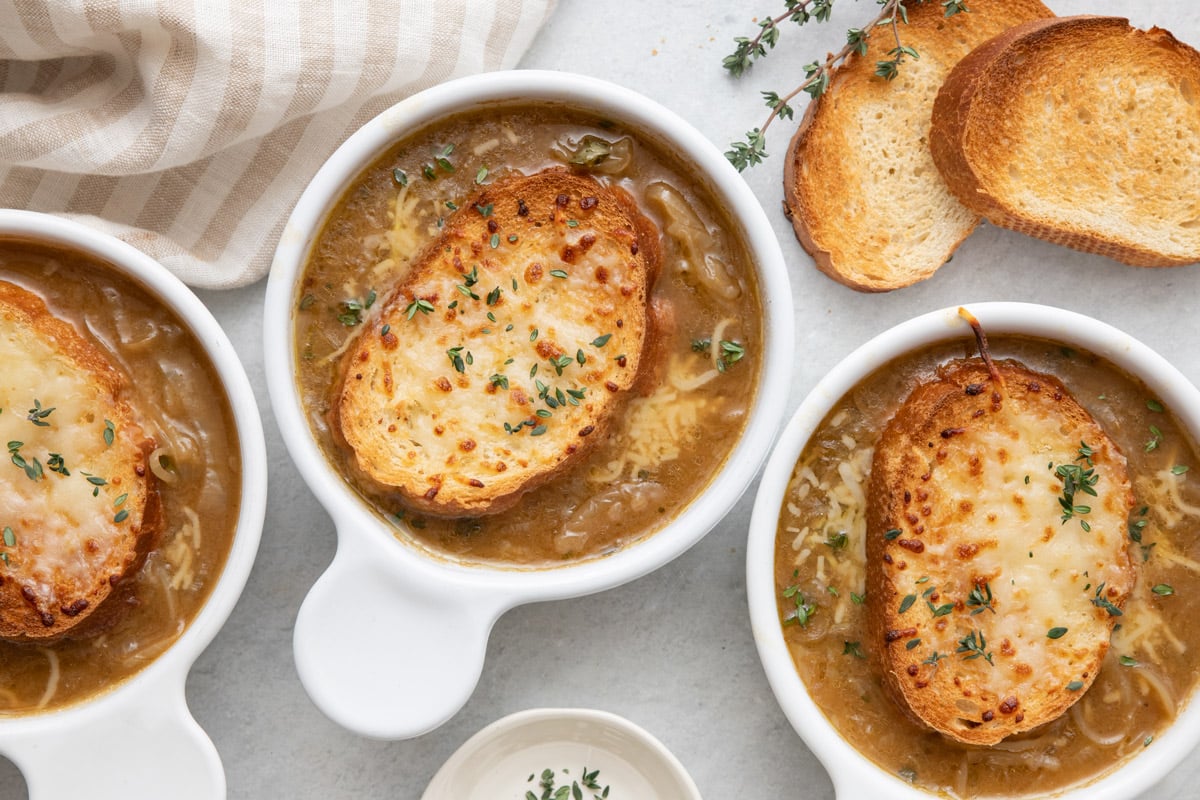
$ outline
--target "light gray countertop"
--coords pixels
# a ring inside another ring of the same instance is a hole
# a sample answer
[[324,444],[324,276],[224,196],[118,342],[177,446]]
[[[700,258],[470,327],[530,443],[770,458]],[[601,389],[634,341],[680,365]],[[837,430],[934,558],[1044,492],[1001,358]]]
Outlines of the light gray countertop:
[[[827,774],[788,724],[769,690],[751,637],[745,593],[745,542],[756,482],[731,513],[698,545],[665,568],[623,587],[581,599],[521,607],[503,615],[492,632],[481,682],[465,708],[446,725],[413,741],[383,742],[359,738],[329,721],[310,703],[297,678],[292,659],[292,626],[301,601],[334,553],[333,525],[289,461],[268,403],[261,345],[263,282],[242,290],[200,293],[235,343],[257,394],[266,430],[271,489],[260,553],[244,594],[225,628],[197,662],[186,685],[190,707],[224,759],[230,798],[417,798],[443,761],[476,730],[508,713],[537,706],[585,706],[616,712],[649,729],[680,758],[708,799],[781,797],[820,800],[834,797]],[[790,269],[797,324],[795,360],[772,368],[792,370],[791,411],[827,370],[866,339],[908,317],[951,305],[988,300],[1036,301],[1086,313],[1122,329],[1161,353],[1195,383],[1200,383],[1200,267],[1159,270],[1135,269],[984,225],[961,247],[951,264],[925,283],[885,295],[858,294],[817,273],[780,211],[782,156],[794,125],[784,122],[771,130],[768,161],[745,175],[775,227]],[[846,28],[864,23],[876,10],[874,2],[837,2],[832,25],[785,28],[779,49],[738,82],[720,68],[734,36],[754,34],[752,15],[782,12],[783,2],[723,3],[713,0],[643,3],[626,0],[563,0],[521,66],[588,73],[639,90],[688,119],[722,149],[765,118],[759,91],[791,89],[802,75],[801,65],[837,48]],[[1047,0],[1056,13],[1132,14],[1138,25],[1157,24],[1200,46],[1200,5],[1188,0],[1125,3],[1114,0]],[[1200,782],[1200,752],[1144,797],[1167,800],[1196,797]],[[25,797],[23,782],[12,764],[0,763],[0,800]]]

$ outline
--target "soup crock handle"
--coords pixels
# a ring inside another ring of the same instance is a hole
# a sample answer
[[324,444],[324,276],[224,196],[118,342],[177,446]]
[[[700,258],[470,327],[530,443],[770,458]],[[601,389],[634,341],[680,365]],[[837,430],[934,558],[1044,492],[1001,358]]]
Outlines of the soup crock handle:
[[480,678],[489,632],[500,613],[512,604],[500,593],[483,591],[458,578],[453,571],[398,552],[398,544],[372,530],[339,531],[338,551],[331,565],[310,590],[299,611],[294,632],[294,653],[300,680],[316,706],[333,721],[361,735],[381,739],[403,739],[418,736],[444,723],[465,704]]
[[91,800],[129,800],[133,798],[171,798],[175,800],[223,800],[226,796],[226,780],[215,746],[188,711],[184,694],[185,670],[176,670],[160,662],[126,685],[87,704],[55,713],[16,720],[0,736],[0,750],[16,764],[26,779],[30,800],[60,800],[64,798],[87,798]]

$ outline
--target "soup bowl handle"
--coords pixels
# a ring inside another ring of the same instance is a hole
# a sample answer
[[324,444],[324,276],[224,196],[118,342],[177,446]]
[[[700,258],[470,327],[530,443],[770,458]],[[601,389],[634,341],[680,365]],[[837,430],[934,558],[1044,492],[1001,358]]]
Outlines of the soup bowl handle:
[[[226,795],[225,775],[216,748],[188,710],[184,693],[185,670],[153,669],[137,677],[137,691],[125,691],[125,686],[100,701],[43,716],[31,716],[6,729],[0,739],[0,750],[15,763],[26,779],[30,800],[55,800],[86,797],[90,800],[127,800],[131,798],[171,798],[175,800],[223,800]],[[79,717],[69,725],[59,723],[65,714]]]
[[480,678],[490,629],[501,613],[515,603],[503,592],[487,592],[456,578],[453,571],[418,563],[400,569],[394,561],[413,559],[392,541],[374,531],[339,529],[338,550],[331,565],[312,587],[299,610],[294,631],[294,654],[300,680],[315,705],[334,722],[367,737],[392,740],[416,737],[444,723],[465,704]]

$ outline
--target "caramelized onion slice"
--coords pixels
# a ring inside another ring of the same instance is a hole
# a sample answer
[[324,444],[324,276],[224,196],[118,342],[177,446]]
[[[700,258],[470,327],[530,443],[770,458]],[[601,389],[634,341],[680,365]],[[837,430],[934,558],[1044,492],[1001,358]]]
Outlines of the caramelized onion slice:
[[568,136],[558,140],[551,148],[552,155],[563,163],[573,166],[584,167],[595,174],[614,175],[622,175],[632,163],[633,153],[632,140],[625,136],[612,142],[591,134],[586,134],[577,140]]
[[646,191],[647,202],[662,215],[665,221],[665,233],[675,242],[680,257],[675,267],[691,282],[717,300],[731,301],[741,296],[743,288],[727,263],[717,253],[720,249],[717,233],[709,230],[680,191],[667,183],[659,181],[651,184]]

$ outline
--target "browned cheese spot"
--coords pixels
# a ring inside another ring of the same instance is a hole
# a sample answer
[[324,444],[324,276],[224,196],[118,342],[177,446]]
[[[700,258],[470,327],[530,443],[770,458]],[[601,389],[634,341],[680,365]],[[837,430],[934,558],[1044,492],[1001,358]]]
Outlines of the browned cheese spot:
[[899,640],[912,638],[916,635],[917,631],[915,627],[901,629],[894,629],[886,631],[884,638],[887,643],[892,643]]

